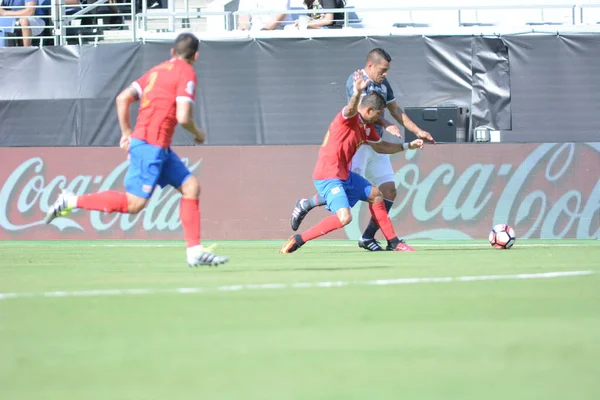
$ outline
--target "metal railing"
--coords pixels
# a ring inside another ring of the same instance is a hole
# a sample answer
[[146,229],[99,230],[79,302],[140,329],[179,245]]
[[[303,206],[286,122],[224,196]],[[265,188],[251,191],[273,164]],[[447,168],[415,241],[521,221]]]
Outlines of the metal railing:
[[[137,40],[135,29],[130,29],[130,25],[127,21],[133,21],[137,13],[135,7],[135,0],[116,2],[112,0],[99,0],[91,4],[66,4],[64,0],[52,0],[50,5],[44,5],[32,6],[31,8],[44,10],[44,15],[22,16],[0,16],[0,46],[22,46],[26,38],[19,23],[20,18],[32,19],[41,18],[45,23],[41,34],[31,37],[32,45],[40,46],[47,45],[83,44],[89,42],[97,42],[104,39],[104,34],[106,30],[120,29],[129,31],[131,41]],[[12,9],[20,10],[27,7],[0,7],[5,10]],[[112,18],[119,22],[111,22]]]
[[[50,9],[44,17],[47,22],[45,31],[52,34],[36,38],[40,45],[51,44],[55,45],[93,43],[107,39],[107,31],[116,30],[123,31],[115,37],[119,41],[126,41],[171,39],[179,31],[191,28],[190,20],[216,21],[208,32],[194,30],[199,36],[214,37],[249,37],[282,36],[280,32],[266,32],[253,29],[241,32],[238,28],[238,18],[244,14],[253,17],[277,14],[287,14],[293,17],[313,14],[312,10],[298,9],[284,10],[236,11],[209,11],[202,9],[190,10],[189,0],[183,0],[184,11],[176,11],[175,0],[169,0],[167,9],[150,10],[143,0],[141,10],[136,10],[136,0],[97,0],[94,4],[69,5],[63,0],[51,0],[51,6],[38,6],[34,8]],[[445,12],[446,27],[462,28],[503,25],[503,20],[498,24],[480,18],[480,14],[498,11],[537,12],[537,17],[531,19],[530,25],[566,25],[583,26],[588,11],[600,10],[600,2],[592,4],[566,3],[562,4],[483,5],[409,6],[382,8],[364,8],[322,9],[319,13],[343,14],[343,20],[339,20],[343,28],[362,28],[372,34],[399,34],[403,28],[415,28],[432,29],[436,23],[429,23],[423,14]],[[289,35],[291,31],[299,31],[296,35],[310,36],[355,35],[363,32],[345,33],[324,29],[297,30],[284,28],[284,35]],[[18,36],[20,29],[14,25],[15,17],[0,17],[0,31],[10,35],[10,40],[23,39],[22,35]],[[564,10],[560,21],[547,19],[547,13]],[[377,22],[373,29],[368,22],[369,16]],[[421,14],[421,22],[414,22],[416,14]],[[286,21],[288,28],[292,27],[293,21]],[[1,22],[12,19],[12,23]]]

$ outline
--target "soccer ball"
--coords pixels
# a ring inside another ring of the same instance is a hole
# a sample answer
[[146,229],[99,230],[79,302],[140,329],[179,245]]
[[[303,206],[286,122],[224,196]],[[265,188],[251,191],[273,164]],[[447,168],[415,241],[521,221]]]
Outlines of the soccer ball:
[[504,224],[498,224],[490,231],[489,235],[489,239],[490,243],[494,248],[501,249],[509,249],[515,244],[516,238],[513,228],[508,225]]

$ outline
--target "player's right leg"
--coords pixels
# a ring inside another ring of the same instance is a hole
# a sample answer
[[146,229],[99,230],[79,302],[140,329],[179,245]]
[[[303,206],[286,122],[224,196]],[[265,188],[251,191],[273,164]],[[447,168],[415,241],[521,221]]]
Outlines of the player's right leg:
[[[367,165],[364,177],[375,186],[378,187],[384,199],[385,208],[389,213],[397,194],[396,186],[394,180],[394,174],[389,155],[376,153],[374,152]],[[375,235],[379,229],[379,227],[375,219],[371,218],[363,233],[358,245],[363,248],[360,243],[377,243],[375,239]],[[388,246],[385,250],[394,250]]]
[[326,205],[326,202],[318,193],[310,198],[304,198],[297,201],[290,218],[290,225],[293,231],[297,231],[297,230],[309,211],[316,207]]
[[368,197],[369,207],[372,215],[388,242],[388,247],[394,251],[411,252],[416,250],[398,238],[395,232],[390,218],[385,206],[383,195],[377,187],[371,187],[371,192]]
[[320,180],[314,182],[320,196],[326,200],[328,209],[336,214],[325,218],[314,226],[303,233],[294,235],[287,241],[281,249],[279,253],[292,253],[298,249],[307,242],[322,236],[330,232],[341,228],[351,222],[352,218],[350,204],[346,194],[343,181],[339,179],[332,179],[328,180]]
[[[369,173],[373,168],[373,160],[376,160],[379,154],[374,151],[371,146],[363,145],[357,151],[352,160],[352,172],[353,172],[368,180],[369,182],[373,183],[369,177]],[[374,236],[376,231],[379,229],[376,224],[372,235],[368,233],[372,231],[367,228],[357,243],[359,247],[369,251],[382,251],[384,250]]]

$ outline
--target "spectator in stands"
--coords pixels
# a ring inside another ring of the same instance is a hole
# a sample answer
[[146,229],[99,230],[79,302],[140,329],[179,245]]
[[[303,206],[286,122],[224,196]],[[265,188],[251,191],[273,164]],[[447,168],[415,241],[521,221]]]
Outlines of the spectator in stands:
[[0,16],[6,16],[18,18],[17,23],[21,31],[21,36],[23,36],[23,46],[31,46],[32,40],[33,37],[41,35],[45,28],[45,23],[43,17],[49,14],[49,10],[34,7],[38,6],[38,0],[3,0],[3,8],[0,8]]
[[[283,13],[275,15],[270,14],[254,15],[238,15],[238,29],[243,30],[270,30],[283,29],[284,25],[292,23],[292,17],[288,14]],[[248,12],[246,11],[289,10],[290,8],[290,0],[240,0],[239,3],[238,11]]]
[[[342,28],[344,23],[344,13],[322,13],[318,10],[327,9],[341,9],[345,7],[346,0],[304,0],[304,4],[308,10],[313,10],[309,15],[310,19],[306,27],[310,29],[335,28]],[[297,19],[295,23],[296,28],[300,27]]]

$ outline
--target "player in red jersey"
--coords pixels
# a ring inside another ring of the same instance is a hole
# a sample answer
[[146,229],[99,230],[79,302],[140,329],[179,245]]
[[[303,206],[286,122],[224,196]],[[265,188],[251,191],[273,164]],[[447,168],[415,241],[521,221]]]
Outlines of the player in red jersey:
[[293,235],[281,248],[281,253],[290,253],[295,251],[308,241],[317,238],[346,225],[352,221],[351,207],[360,200],[368,202],[371,213],[379,225],[391,248],[396,251],[414,251],[414,249],[399,239],[395,233],[390,219],[385,207],[382,195],[378,188],[373,186],[364,178],[350,170],[350,163],[357,150],[363,143],[368,142],[377,153],[390,154],[405,150],[422,148],[424,140],[416,139],[407,145],[390,143],[381,140],[373,123],[380,119],[387,103],[380,94],[373,92],[366,95],[361,99],[361,94],[368,84],[361,72],[357,70],[353,76],[354,84],[354,92],[348,104],[333,120],[322,144],[313,174],[314,184],[320,196],[325,199],[328,209],[335,214],[322,220],[318,224],[301,234]]
[[[196,143],[204,143],[206,133],[196,125],[193,115],[196,87],[196,76],[193,66],[198,57],[199,41],[193,34],[185,33],[178,36],[171,51],[172,58],[154,67],[117,96],[116,102],[118,118],[122,134],[119,146],[127,151],[130,162],[125,179],[126,192],[106,191],[78,196],[64,190],[47,213],[46,223],[50,223],[54,218],[67,215],[75,208],[91,210],[137,214],[143,209],[158,184],[162,187],[170,185],[176,188],[182,195],[180,206],[180,217],[187,246],[187,261],[190,266],[223,264],[228,258],[213,254],[200,243],[199,183],[181,160],[170,148],[175,129],[178,123],[195,136]],[[139,114],[133,132],[130,123],[130,106],[141,99]]]

